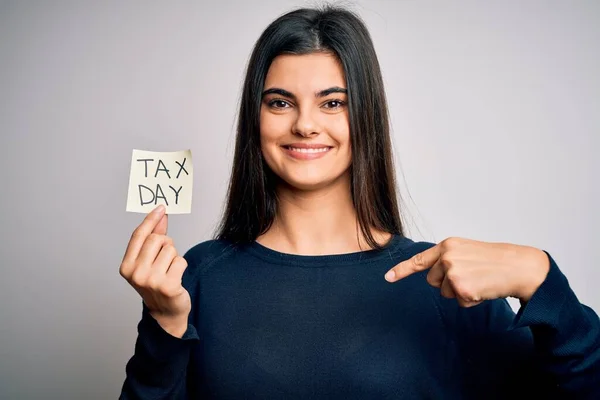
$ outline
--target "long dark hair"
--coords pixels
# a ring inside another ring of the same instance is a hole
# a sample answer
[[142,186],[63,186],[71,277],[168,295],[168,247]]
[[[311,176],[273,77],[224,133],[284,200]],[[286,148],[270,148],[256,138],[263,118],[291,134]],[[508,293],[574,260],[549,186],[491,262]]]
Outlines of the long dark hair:
[[387,103],[379,64],[369,32],[360,18],[351,11],[335,6],[328,5],[317,9],[301,8],[282,15],[268,26],[257,41],[250,57],[241,98],[234,157],[226,207],[216,237],[236,243],[247,243],[253,241],[271,227],[277,210],[276,186],[279,179],[266,164],[262,156],[260,138],[260,113],[262,92],[266,75],[273,59],[280,54],[305,54],[319,52],[328,52],[336,55],[344,69],[348,93],[349,122],[352,157],[350,169],[351,177],[351,193],[361,230],[369,246],[376,249],[380,248],[370,229],[375,228],[388,233],[404,235],[397,199]]

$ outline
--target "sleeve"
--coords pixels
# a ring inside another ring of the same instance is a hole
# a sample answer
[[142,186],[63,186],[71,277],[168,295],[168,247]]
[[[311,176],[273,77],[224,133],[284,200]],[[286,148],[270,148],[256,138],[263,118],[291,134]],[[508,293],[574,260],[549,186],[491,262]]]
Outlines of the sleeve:
[[597,314],[590,308],[580,303],[553,259],[548,255],[550,262],[550,270],[545,280],[528,303],[523,304],[516,315],[505,299],[488,301],[470,309],[454,308],[458,330],[457,340],[462,358],[461,367],[463,371],[464,390],[475,398],[529,398],[600,399],[600,321]]
[[553,378],[556,391],[571,398],[584,399],[600,399],[600,320],[597,314],[589,307],[580,303],[565,277],[550,254],[546,253],[550,261],[550,270],[545,280],[528,302],[521,307],[508,329],[513,330],[528,327],[533,335],[534,351],[544,372]]
[[457,359],[454,364],[455,376],[459,377],[465,398],[503,399],[507,398],[600,399],[600,321],[597,314],[590,308],[580,303],[553,259],[547,252],[550,262],[550,270],[545,280],[528,302],[515,314],[506,299],[491,300],[470,308],[461,308],[454,299],[443,298],[436,289],[436,297],[443,319],[447,325],[447,333],[457,345]]
[[[154,399],[184,400],[188,398],[186,381],[188,365],[193,346],[200,340],[194,325],[189,324],[182,338],[175,337],[166,332],[151,315],[147,307],[143,304],[142,317],[138,325],[138,335],[135,346],[134,354],[126,364],[126,376],[119,399],[124,400],[141,400]],[[183,277],[183,285],[190,291],[191,269],[195,267],[188,251],[184,257],[189,263]]]
[[136,341],[134,354],[127,364],[126,369],[126,378],[122,388],[120,399],[125,400],[168,399],[186,399],[186,372],[192,347],[198,338],[195,328],[190,324],[182,338],[177,338],[166,332],[150,314],[148,310],[144,305],[141,320],[138,325],[138,337]]

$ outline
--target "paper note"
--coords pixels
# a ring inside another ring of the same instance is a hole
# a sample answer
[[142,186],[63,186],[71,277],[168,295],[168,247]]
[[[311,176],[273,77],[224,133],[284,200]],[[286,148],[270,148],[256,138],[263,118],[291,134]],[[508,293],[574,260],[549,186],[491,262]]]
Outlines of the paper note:
[[132,153],[131,167],[126,211],[131,212],[148,213],[160,204],[165,205],[167,214],[180,214],[191,213],[193,173],[191,151],[187,150],[172,152],[154,152],[134,149]]

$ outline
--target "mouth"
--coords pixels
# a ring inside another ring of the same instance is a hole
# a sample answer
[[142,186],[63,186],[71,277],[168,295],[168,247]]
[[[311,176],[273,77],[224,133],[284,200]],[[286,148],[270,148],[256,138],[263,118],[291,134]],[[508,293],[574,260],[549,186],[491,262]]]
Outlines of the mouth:
[[330,146],[312,147],[295,147],[292,145],[284,145],[282,147],[290,151],[306,153],[317,153],[329,151],[332,147]]
[[286,154],[296,159],[306,160],[310,160],[322,157],[328,153],[333,147],[325,145],[308,145],[304,144],[299,146],[300,145],[285,145],[281,146],[284,150]]

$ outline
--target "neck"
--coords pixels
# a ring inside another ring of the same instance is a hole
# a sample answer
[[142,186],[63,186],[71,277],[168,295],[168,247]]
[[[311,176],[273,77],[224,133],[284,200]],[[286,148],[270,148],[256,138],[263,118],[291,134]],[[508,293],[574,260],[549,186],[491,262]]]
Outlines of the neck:
[[[278,251],[286,253],[308,255],[343,254],[371,249],[363,235],[357,220],[357,215],[350,192],[350,184],[349,177],[344,177],[326,188],[310,191],[302,191],[282,184],[277,190],[278,200],[278,208],[276,216],[271,228],[257,239],[260,244]],[[377,243],[384,244],[391,236],[384,232],[372,230]]]

